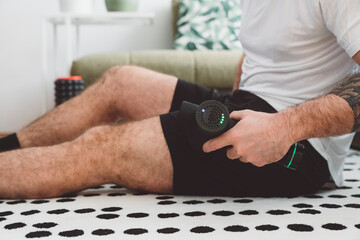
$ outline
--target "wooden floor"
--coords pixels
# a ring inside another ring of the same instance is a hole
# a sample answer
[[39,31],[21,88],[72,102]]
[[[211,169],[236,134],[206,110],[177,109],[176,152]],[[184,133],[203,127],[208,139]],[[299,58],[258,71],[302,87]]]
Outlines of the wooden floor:
[[0,138],[7,136],[9,134],[1,133],[0,134]]

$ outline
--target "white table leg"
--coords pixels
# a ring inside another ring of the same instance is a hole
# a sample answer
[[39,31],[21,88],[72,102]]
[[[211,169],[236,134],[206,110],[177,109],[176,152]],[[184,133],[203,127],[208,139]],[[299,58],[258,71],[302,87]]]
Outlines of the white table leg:
[[76,47],[75,51],[76,55],[75,54],[75,59],[78,59],[80,55],[80,27],[78,23],[76,25]]
[[66,60],[67,66],[66,64],[67,70],[67,74],[71,73],[70,72],[71,67],[73,59],[72,54],[72,39],[71,22],[71,17],[69,16],[68,15],[65,19],[65,25],[66,29],[67,41],[66,46],[67,44],[67,48],[66,55],[67,53]]
[[57,78],[59,76],[59,72],[58,61],[57,62],[58,56],[58,42],[57,25],[56,22],[53,26],[53,56],[54,72],[54,76],[51,77]]
[[43,97],[42,112],[44,115],[47,111],[47,106],[48,96],[47,98],[48,92],[48,87],[47,80],[48,74],[48,70],[47,47],[47,21],[48,20],[44,19],[42,21],[42,64],[43,72],[42,70],[43,89]]

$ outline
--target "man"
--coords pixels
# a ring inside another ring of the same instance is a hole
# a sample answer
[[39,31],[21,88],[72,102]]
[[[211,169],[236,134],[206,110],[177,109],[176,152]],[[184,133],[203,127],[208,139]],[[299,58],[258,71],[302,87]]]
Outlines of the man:
[[[17,133],[1,141],[2,148],[8,150],[21,146],[20,150],[0,153],[0,197],[5,198],[37,198],[52,197],[106,183],[115,183],[131,188],[153,192],[183,194],[204,194],[250,196],[280,196],[297,195],[315,191],[331,177],[339,187],[342,183],[343,161],[353,135],[341,135],[360,130],[359,106],[360,102],[359,74],[354,74],[357,66],[360,62],[360,1],[310,0],[284,0],[280,1],[242,0],[243,16],[240,38],[245,54],[240,67],[241,77],[240,88],[230,96],[221,96],[214,91],[181,81],[174,77],[133,66],[121,66],[110,69],[93,85],[77,97],[61,105]],[[188,136],[179,129],[177,109],[183,100],[199,103],[207,99],[216,99],[224,102],[231,112],[231,118],[239,120],[238,124],[229,131],[199,147],[191,143],[196,134]],[[273,163],[280,160],[293,144],[301,141],[305,146],[302,163],[296,171],[290,170]],[[123,124],[110,124],[120,119],[129,120]],[[239,86],[240,76],[234,86]]]

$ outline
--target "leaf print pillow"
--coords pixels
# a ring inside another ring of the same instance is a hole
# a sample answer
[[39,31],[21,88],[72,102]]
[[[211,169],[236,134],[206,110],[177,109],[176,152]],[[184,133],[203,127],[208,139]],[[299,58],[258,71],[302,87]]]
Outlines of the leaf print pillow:
[[177,32],[175,38],[174,49],[193,50],[242,50],[241,45],[238,38],[241,21],[241,15],[240,0],[182,0],[180,4],[177,22]]

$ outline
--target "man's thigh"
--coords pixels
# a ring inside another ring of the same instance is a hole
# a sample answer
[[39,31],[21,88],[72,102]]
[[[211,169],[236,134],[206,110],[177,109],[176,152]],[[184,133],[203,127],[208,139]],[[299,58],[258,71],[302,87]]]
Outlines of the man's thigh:
[[170,111],[171,112],[179,110],[180,106],[183,101],[187,101],[195,104],[199,104],[204,101],[209,100],[217,100],[223,102],[228,98],[230,97],[230,94],[226,95],[223,95],[219,93],[214,89],[209,88],[205,87],[179,79],[176,85],[176,86],[171,106]]

